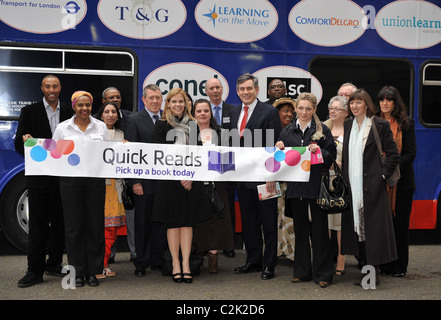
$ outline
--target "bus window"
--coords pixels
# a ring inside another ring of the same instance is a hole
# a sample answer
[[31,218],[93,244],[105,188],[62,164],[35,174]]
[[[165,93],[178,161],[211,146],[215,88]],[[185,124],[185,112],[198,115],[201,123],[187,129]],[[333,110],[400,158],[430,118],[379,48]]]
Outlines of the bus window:
[[420,105],[419,112],[420,122],[427,127],[441,127],[441,62],[429,62],[422,66],[422,86],[420,98]]
[[18,47],[0,47],[0,120],[17,120],[22,107],[40,100],[42,96],[40,86],[42,78],[48,74],[53,74],[60,78],[62,89],[60,100],[65,103],[69,104],[72,93],[78,90],[85,90],[91,92],[94,98],[93,112],[97,111],[101,102],[102,91],[110,85],[119,89],[123,99],[122,108],[132,111],[138,110],[137,95],[137,85],[136,58],[132,53],[125,51],[106,51],[70,49]]
[[309,71],[316,77],[323,87],[323,96],[318,106],[317,113],[321,120],[327,119],[328,115],[327,105],[330,99],[336,95],[341,84],[348,82],[352,83],[359,88],[364,88],[370,95],[375,104],[376,95],[382,86],[389,85],[396,87],[400,92],[406,105],[409,109],[409,114],[412,118],[413,102],[413,92],[414,70],[412,63],[406,60],[393,59],[340,57],[327,57],[319,57],[311,60],[309,67]]

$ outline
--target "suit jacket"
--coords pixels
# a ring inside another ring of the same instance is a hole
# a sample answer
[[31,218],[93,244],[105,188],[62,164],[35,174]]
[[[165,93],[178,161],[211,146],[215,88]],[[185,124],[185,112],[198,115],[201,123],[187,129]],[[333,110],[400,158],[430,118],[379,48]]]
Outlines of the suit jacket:
[[[52,138],[52,134],[49,122],[43,101],[42,101],[29,105],[22,108],[18,123],[15,139],[15,150],[24,156],[24,145],[22,137],[23,135],[28,134],[35,138],[45,138],[49,139]],[[45,188],[50,181],[50,177],[44,176],[26,176],[26,184],[28,188]],[[74,113],[73,109],[70,106],[60,103],[60,117],[59,121],[60,123],[72,117]]]
[[[126,120],[126,128],[124,134],[125,139],[130,142],[134,142],[153,143],[153,141],[155,130],[155,126],[149,114],[145,108],[143,108],[137,112],[130,115]],[[150,194],[154,192],[154,180],[136,179],[128,179],[129,184],[139,183],[143,182],[143,187],[148,189],[143,191]]]
[[133,114],[133,112],[125,109],[120,109],[121,113],[120,114],[122,115],[120,121],[120,125],[119,123],[120,131],[121,129],[124,133],[126,131],[127,127],[128,118]]
[[[278,110],[272,106],[259,101],[258,100],[255,108],[248,121],[245,128],[251,130],[252,147],[256,147],[275,146],[280,133],[282,131],[282,127]],[[236,107],[230,111],[230,124],[224,127],[228,129],[238,129],[238,121],[242,107]],[[245,183],[246,186],[250,188],[255,188],[258,183]],[[240,146],[244,147],[244,136],[240,140]],[[267,129],[272,130],[273,136],[266,131]],[[257,139],[260,133],[261,132],[262,139]],[[257,135],[255,129],[261,129]],[[235,142],[233,138],[232,142],[234,147]]]
[[229,126],[229,124],[231,121],[231,115],[230,117],[231,112],[235,109],[238,109],[238,107],[227,103],[223,102],[222,107],[222,115],[221,122],[222,120],[221,127]]

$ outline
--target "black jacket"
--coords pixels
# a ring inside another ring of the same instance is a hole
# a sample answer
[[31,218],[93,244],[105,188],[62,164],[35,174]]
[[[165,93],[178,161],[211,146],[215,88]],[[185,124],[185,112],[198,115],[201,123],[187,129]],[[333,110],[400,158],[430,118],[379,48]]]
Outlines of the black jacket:
[[[49,122],[43,101],[32,104],[22,108],[18,123],[15,139],[15,150],[24,156],[24,145],[22,135],[29,134],[34,138],[44,138],[48,139],[52,138],[52,134]],[[50,177],[44,176],[26,176],[26,184],[29,189],[31,187],[36,188],[45,188],[50,181]],[[72,108],[66,105],[60,103],[60,117],[59,121],[60,123],[72,117],[74,113]]]
[[[324,169],[328,170],[332,164],[336,157],[336,148],[330,129],[322,124],[322,129],[324,137],[317,141],[315,141],[320,147],[324,161],[324,164],[319,164],[311,165],[310,178],[308,182],[288,182],[286,198],[309,198],[314,199],[318,198],[322,173]],[[279,141],[282,141],[286,147],[308,146],[312,141],[312,136],[316,131],[316,124],[313,118],[312,120],[311,127],[305,131],[305,134],[298,128],[295,121],[283,129],[279,137]]]

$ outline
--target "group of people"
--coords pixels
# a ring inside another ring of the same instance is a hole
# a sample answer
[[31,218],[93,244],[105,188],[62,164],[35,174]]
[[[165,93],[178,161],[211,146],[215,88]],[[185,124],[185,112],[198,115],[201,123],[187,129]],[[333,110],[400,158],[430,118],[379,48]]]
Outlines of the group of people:
[[[16,150],[23,153],[23,143],[30,138],[108,140],[164,144],[189,144],[190,120],[197,123],[198,145],[231,145],[231,141],[223,141],[222,129],[238,133],[239,147],[278,147],[306,146],[312,153],[321,152],[323,163],[311,165],[309,182],[280,182],[281,197],[259,201],[256,182],[216,182],[214,186],[226,205],[221,213],[213,210],[206,194],[206,188],[214,182],[135,179],[103,179],[88,177],[26,177],[29,192],[30,224],[27,274],[18,282],[18,287],[26,287],[43,281],[43,273],[61,275],[61,262],[65,241],[69,265],[75,266],[77,286],[97,286],[100,279],[116,275],[109,265],[118,229],[126,223],[128,240],[136,276],[144,276],[147,268],[163,268],[165,251],[171,255],[171,277],[174,282],[192,283],[193,276],[190,258],[193,252],[208,254],[208,272],[218,273],[218,250],[230,257],[234,257],[234,204],[236,194],[239,202],[246,262],[233,270],[237,274],[261,272],[261,280],[274,278],[278,256],[284,255],[294,262],[292,284],[312,280],[322,288],[329,286],[335,276],[345,274],[345,255],[354,255],[361,266],[375,265],[377,282],[381,272],[402,276],[406,273],[408,260],[408,227],[415,183],[412,163],[416,152],[414,126],[396,87],[384,87],[377,96],[378,110],[367,92],[349,83],[342,85],[337,95],[328,102],[329,119],[321,123],[317,115],[317,99],[313,93],[302,93],[294,100],[286,96],[286,89],[282,80],[273,78],[268,87],[269,100],[265,103],[258,100],[259,84],[256,76],[246,73],[237,78],[236,91],[242,105],[234,106],[222,101],[222,84],[216,77],[206,81],[207,99],[193,100],[183,89],[170,89],[162,109],[163,98],[158,86],[150,84],[144,88],[142,98],[145,108],[130,114],[123,114],[120,92],[114,87],[103,91],[102,104],[96,116],[92,116],[93,97],[89,92],[77,91],[71,96],[72,108],[62,105],[58,99],[61,89],[59,79],[51,74],[42,80],[43,101],[22,109],[16,136]],[[350,189],[351,208],[338,214],[327,215],[319,207],[317,202],[323,170],[329,170],[332,178],[335,164],[339,166]],[[124,182],[134,191],[135,210],[125,210],[120,197]],[[402,173],[397,187],[389,188],[386,183],[398,164]],[[377,129],[387,161],[382,162],[372,131],[373,125]],[[267,181],[267,192],[275,191],[276,181]],[[334,255],[332,243],[335,230],[338,250]],[[43,197],[51,201],[37,201]],[[46,248],[50,258],[46,262]]]

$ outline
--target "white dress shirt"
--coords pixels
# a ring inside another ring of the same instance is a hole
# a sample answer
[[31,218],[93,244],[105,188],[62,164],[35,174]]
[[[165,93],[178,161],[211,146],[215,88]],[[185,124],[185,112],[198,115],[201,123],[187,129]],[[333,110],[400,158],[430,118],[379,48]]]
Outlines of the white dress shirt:
[[60,123],[57,127],[53,136],[53,139],[79,140],[105,140],[109,141],[110,138],[106,124],[100,120],[94,118],[89,115],[90,122],[88,126],[84,132],[80,130],[78,126],[74,122],[76,115],[73,116],[73,117]]
[[54,134],[54,132],[56,128],[59,123],[60,115],[60,102],[58,101],[55,111],[53,109],[47,102],[45,98],[43,98],[43,102],[48,118],[52,134]]
[[[249,105],[248,106],[247,119],[247,123],[251,116],[253,111],[254,110],[258,100],[256,99]],[[242,108],[239,117],[237,125],[237,128],[240,129],[240,124],[241,126],[242,119],[244,115],[244,109],[243,107],[246,105],[242,104]]]

